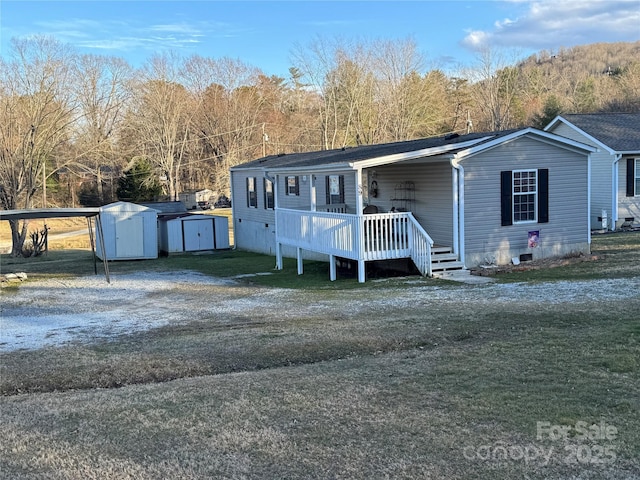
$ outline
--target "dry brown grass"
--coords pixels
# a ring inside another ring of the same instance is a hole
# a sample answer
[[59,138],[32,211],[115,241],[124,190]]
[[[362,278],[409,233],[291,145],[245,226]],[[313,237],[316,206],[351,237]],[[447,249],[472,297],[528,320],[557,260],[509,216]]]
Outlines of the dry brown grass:
[[[166,479],[325,478],[364,479],[640,479],[640,339],[638,277],[616,266],[638,261],[638,236],[608,236],[599,240],[608,245],[603,260],[559,267],[588,280],[547,282],[536,277],[539,271],[510,274],[518,283],[470,286],[412,280],[363,285],[358,290],[278,289],[244,285],[182,285],[169,292],[152,293],[124,309],[131,314],[146,305],[158,303],[160,316],[182,306],[195,319],[149,331],[78,345],[0,355],[1,379],[5,396],[0,398],[0,479]],[[615,440],[537,440],[537,421],[566,426],[606,423],[619,430]],[[542,458],[478,459],[481,447],[554,448],[549,465]],[[572,445],[591,455],[578,461],[569,454]],[[604,447],[613,447],[614,459],[598,456]],[[61,289],[59,301],[72,292]],[[33,300],[26,306],[38,309],[39,303]],[[470,447],[477,457],[464,457]],[[594,282],[597,264],[602,271]],[[46,306],[54,301],[51,289]]]
[[[83,250],[91,249],[89,234],[84,232],[74,236],[65,236],[61,237],[58,235],[87,229],[87,222],[85,218],[55,218],[53,219],[45,219],[31,220],[29,223],[28,232],[41,231],[45,225],[49,228],[49,239],[48,246],[50,250],[68,250],[72,249]],[[232,216],[232,210],[229,208],[205,211],[204,214],[228,217],[230,244],[234,245],[234,240]],[[8,222],[2,221],[0,224],[0,248],[7,248],[11,246],[11,231]]]
[[[29,222],[26,244],[30,243],[29,234],[33,232],[43,230],[46,224],[49,236],[48,247],[51,250],[57,250],[80,249],[85,250],[90,249],[90,239],[88,233],[84,232],[87,228],[87,222],[85,218],[36,219]],[[0,247],[7,248],[11,246],[11,233],[9,222],[3,220],[0,224]],[[84,231],[78,235],[66,236],[67,233]],[[60,237],[61,234],[65,234],[64,236]]]

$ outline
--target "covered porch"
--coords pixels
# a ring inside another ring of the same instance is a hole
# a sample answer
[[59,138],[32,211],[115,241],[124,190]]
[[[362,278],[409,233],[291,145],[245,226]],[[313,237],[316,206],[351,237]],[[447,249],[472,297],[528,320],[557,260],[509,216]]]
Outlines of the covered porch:
[[[271,178],[275,187],[275,218],[276,268],[282,269],[283,247],[289,256],[293,246],[300,275],[305,251],[329,256],[331,281],[336,279],[336,259],[348,259],[357,262],[359,282],[366,281],[366,262],[402,259],[410,259],[423,276],[433,276],[441,271],[465,268],[460,254],[459,203],[459,174],[447,158],[420,158],[405,162],[390,162],[386,159],[351,165],[351,169],[321,168],[267,172],[267,178]],[[279,186],[287,186],[287,180],[293,175],[300,175],[300,197],[308,201],[293,206],[289,195],[276,191]],[[428,231],[426,226],[433,230],[435,235]]]

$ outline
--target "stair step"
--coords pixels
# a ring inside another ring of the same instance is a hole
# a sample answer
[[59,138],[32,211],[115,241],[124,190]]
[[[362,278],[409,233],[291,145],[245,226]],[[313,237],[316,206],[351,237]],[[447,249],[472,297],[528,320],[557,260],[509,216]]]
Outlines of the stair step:
[[459,270],[464,269],[464,263],[457,261],[450,261],[452,262],[434,263],[433,262],[431,268],[432,272],[442,272],[452,270]]
[[458,255],[451,253],[440,253],[438,254],[432,254],[431,257],[431,262],[434,263],[457,261],[458,259]]
[[454,279],[460,281],[465,278],[471,277],[470,271],[465,269],[461,269],[459,270],[455,270],[435,272],[431,275],[435,278],[448,279]]
[[452,248],[451,247],[441,246],[433,246],[431,249],[431,253],[434,254],[434,253],[438,254],[443,253],[450,253],[452,252]]

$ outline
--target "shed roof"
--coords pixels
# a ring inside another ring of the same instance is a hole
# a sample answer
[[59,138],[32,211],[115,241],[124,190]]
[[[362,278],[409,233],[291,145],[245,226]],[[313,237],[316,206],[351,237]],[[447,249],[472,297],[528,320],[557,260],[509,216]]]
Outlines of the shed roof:
[[109,204],[100,207],[100,211],[106,211],[113,210],[117,211],[136,212],[152,212],[157,213],[156,209],[139,204],[132,203],[123,201],[120,201]]
[[545,130],[548,130],[558,123],[563,121],[574,126],[594,139],[600,142],[604,145],[617,152],[640,152],[640,113],[598,113],[596,114],[568,114],[559,116],[547,126]]
[[187,209],[184,203],[180,201],[168,201],[166,202],[138,202],[138,204],[156,210],[160,213],[165,214],[169,214],[186,213]]

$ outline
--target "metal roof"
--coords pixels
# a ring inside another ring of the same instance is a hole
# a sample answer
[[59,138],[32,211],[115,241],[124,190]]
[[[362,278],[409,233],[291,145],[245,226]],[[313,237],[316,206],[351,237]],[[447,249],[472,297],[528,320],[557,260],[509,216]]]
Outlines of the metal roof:
[[91,217],[99,215],[100,211],[100,208],[86,207],[88,208],[47,208],[39,209],[17,210],[0,210],[0,220],[40,219],[53,218],[86,217]]
[[[50,208],[22,210],[0,210],[0,220],[43,219],[51,218],[90,217],[97,217],[96,223],[100,222],[100,229],[96,224],[97,235],[101,235],[101,243],[105,276],[107,283],[110,283],[110,276],[106,257],[104,240],[101,226],[100,213],[100,208],[94,207],[88,207],[84,208]],[[97,273],[95,249],[93,239],[91,244],[94,261],[94,267],[95,273]],[[93,235],[90,230],[89,235]]]

